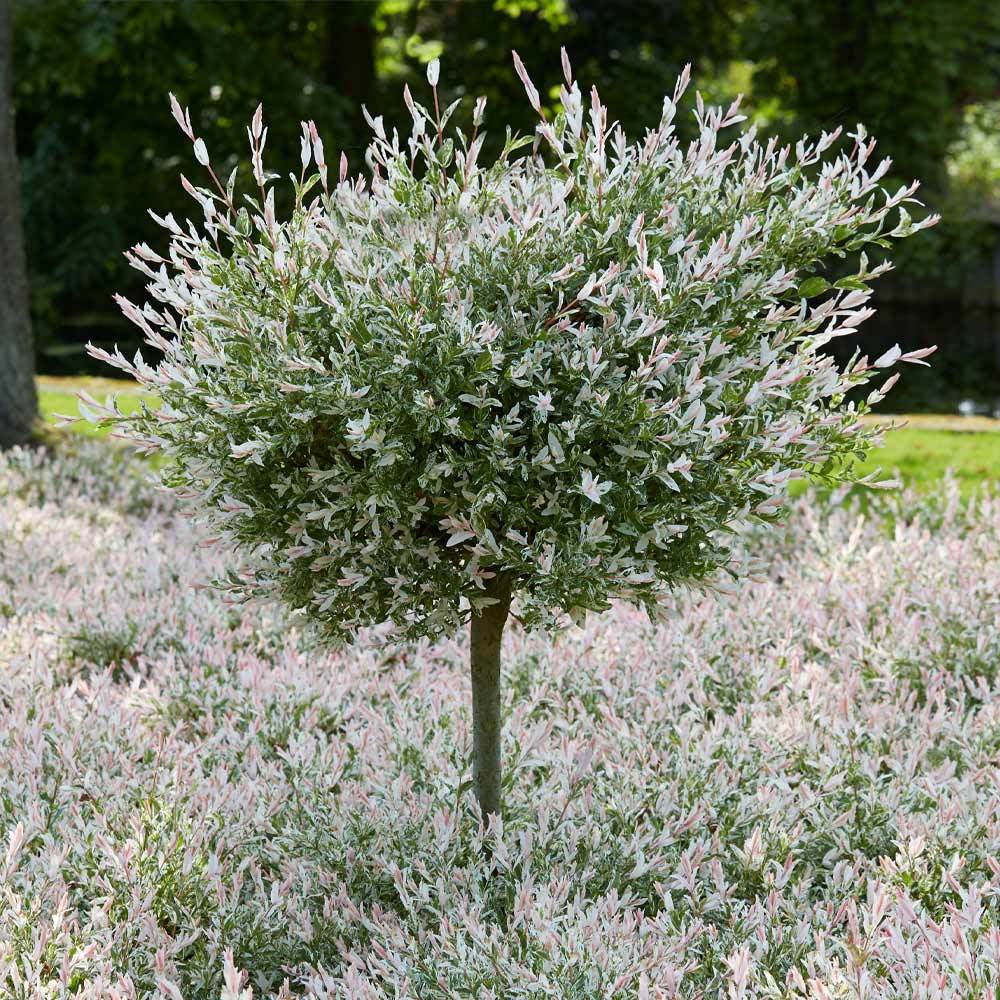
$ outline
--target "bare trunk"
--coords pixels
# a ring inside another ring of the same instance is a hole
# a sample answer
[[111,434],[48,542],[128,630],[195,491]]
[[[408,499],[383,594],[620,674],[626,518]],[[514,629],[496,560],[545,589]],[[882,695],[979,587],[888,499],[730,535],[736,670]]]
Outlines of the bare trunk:
[[484,824],[491,814],[501,814],[501,736],[502,730],[500,681],[501,641],[510,606],[511,584],[509,578],[499,573],[487,584],[487,595],[498,600],[471,619],[471,668],[473,707],[473,781]]
[[317,8],[326,19],[327,43],[327,58],[322,71],[325,81],[350,100],[353,106],[353,128],[358,144],[355,150],[362,155],[371,133],[361,110],[362,105],[372,108],[376,98],[377,79],[375,65],[376,32],[372,22],[375,5],[367,0],[340,0],[336,3],[321,2]]
[[0,0],[0,448],[26,443],[31,436],[37,415],[37,399],[34,381],[34,362],[30,320],[26,268],[24,255],[14,123],[13,90],[13,17],[11,0]]

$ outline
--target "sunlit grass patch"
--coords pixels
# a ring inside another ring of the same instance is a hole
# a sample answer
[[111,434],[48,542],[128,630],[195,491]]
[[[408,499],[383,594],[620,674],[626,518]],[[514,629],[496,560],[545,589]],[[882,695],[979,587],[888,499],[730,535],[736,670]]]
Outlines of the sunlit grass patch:
[[899,471],[899,476],[905,483],[923,488],[938,482],[948,470],[952,471],[965,493],[984,481],[1000,478],[1000,434],[995,430],[975,430],[941,429],[916,425],[898,428],[886,433],[884,447],[870,454],[862,468],[867,472],[880,467],[887,472]]
[[[105,397],[112,394],[117,396],[121,410],[126,413],[135,412],[143,401],[154,406],[157,401],[156,397],[142,389],[131,380],[78,376],[42,376],[37,379],[40,412],[45,424],[58,425],[60,417],[67,416],[75,417],[79,415],[77,393],[83,390],[102,402]],[[74,430],[89,435],[106,436],[109,431],[97,427],[81,419],[70,427]]]
[[[941,415],[898,416],[871,418],[873,422],[903,424],[885,432],[883,447],[871,451],[865,461],[856,464],[857,475],[862,476],[881,470],[880,479],[899,478],[904,485],[923,490],[935,487],[949,471],[958,482],[962,494],[967,496],[982,483],[1000,479],[1000,421],[987,418],[966,418]],[[800,481],[793,484],[792,494],[798,496],[805,492],[807,485]]]

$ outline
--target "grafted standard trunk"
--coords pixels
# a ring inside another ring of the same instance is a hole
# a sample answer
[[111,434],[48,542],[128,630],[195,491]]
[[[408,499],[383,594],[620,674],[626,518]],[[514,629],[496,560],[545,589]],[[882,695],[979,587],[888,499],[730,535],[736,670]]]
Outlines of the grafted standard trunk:
[[34,360],[30,321],[26,268],[24,255],[14,123],[13,90],[13,32],[11,0],[0,0],[0,448],[26,443],[31,436],[37,415],[37,398],[34,381]]
[[509,613],[511,597],[511,581],[506,575],[498,573],[487,583],[486,594],[497,602],[471,618],[471,667],[473,710],[473,781],[484,824],[491,814],[501,814],[501,735],[502,731],[500,678],[501,644],[504,627]]

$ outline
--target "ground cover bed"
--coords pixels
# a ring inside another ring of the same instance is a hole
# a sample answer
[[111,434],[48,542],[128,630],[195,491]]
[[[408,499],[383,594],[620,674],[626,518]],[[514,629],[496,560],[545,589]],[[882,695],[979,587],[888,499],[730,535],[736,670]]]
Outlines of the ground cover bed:
[[352,652],[323,652],[276,610],[230,607],[206,583],[226,568],[222,557],[143,480],[148,469],[104,442],[73,438],[54,455],[31,450],[0,457],[0,996],[15,998],[455,998],[994,998],[1000,972],[1000,500],[986,488],[967,498],[955,484],[857,506],[805,495],[780,534],[747,539],[764,561],[760,578],[737,595],[678,594],[674,615],[656,627],[625,606],[552,639],[512,631],[506,652],[506,814],[502,826],[481,832],[469,786],[468,688],[463,640],[402,648],[378,632]]

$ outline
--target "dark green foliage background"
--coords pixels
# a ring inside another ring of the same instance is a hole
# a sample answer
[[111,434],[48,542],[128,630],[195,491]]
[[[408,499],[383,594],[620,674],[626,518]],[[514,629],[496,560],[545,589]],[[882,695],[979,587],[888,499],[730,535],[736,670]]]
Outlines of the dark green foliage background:
[[1000,93],[1000,5],[969,0],[316,0],[14,0],[17,125],[34,326],[42,371],[74,372],[88,367],[81,352],[84,341],[137,343],[111,302],[113,291],[142,296],[120,252],[137,241],[160,239],[145,209],[186,217],[191,205],[177,181],[181,169],[196,177],[188,146],[168,113],[168,89],[190,106],[195,126],[223,170],[246,158],[246,122],[263,99],[269,127],[268,158],[271,168],[291,169],[297,158],[299,119],[316,119],[333,164],[345,149],[354,169],[362,168],[367,131],[359,109],[363,102],[392,121],[402,121],[401,84],[421,80],[426,60],[441,54],[445,97],[487,94],[490,120],[526,130],[534,123],[509,57],[515,47],[528,64],[545,102],[561,77],[558,50],[566,44],[581,82],[597,80],[604,100],[633,136],[658,118],[663,96],[686,61],[692,63],[697,84],[712,101],[729,100],[741,89],[763,129],[792,137],[862,120],[895,161],[894,178],[921,177],[927,202],[946,216],[941,227],[900,254],[899,267],[908,279],[888,286],[895,299],[962,300],[968,275],[988,262],[996,232],[949,193],[943,163],[967,103]]

